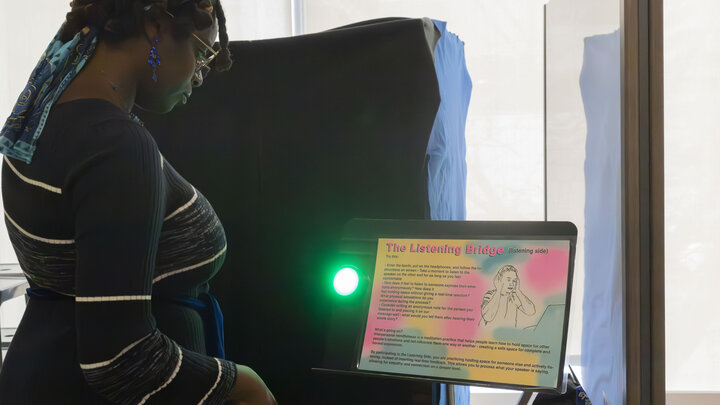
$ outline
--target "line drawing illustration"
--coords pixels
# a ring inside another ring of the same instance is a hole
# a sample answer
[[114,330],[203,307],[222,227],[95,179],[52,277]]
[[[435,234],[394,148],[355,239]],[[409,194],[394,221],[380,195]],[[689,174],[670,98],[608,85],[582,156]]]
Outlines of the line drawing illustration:
[[493,279],[493,284],[495,288],[487,291],[483,297],[481,308],[482,317],[478,324],[484,323],[484,325],[492,327],[507,326],[517,328],[517,313],[520,311],[527,315],[534,315],[536,311],[534,303],[520,290],[520,279],[517,268],[511,265],[503,265],[498,271]]

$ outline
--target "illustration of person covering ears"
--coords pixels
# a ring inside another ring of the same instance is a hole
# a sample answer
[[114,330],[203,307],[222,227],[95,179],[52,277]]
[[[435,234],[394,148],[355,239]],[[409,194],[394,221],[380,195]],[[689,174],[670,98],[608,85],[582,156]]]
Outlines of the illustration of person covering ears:
[[518,310],[527,315],[534,315],[536,311],[534,303],[520,290],[519,285],[520,280],[517,269],[511,265],[504,265],[498,271],[493,280],[495,289],[489,290],[484,295],[481,307],[482,313],[482,318],[479,324],[484,321],[485,325],[493,327],[504,326],[517,327],[517,314]]

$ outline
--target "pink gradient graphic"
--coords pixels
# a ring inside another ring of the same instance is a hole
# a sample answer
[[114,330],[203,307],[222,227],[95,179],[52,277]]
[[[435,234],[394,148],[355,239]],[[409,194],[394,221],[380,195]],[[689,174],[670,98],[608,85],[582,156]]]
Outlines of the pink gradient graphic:
[[548,254],[533,254],[530,259],[525,264],[525,270],[522,275],[523,283],[529,286],[535,291],[547,296],[565,291],[567,280],[569,257],[569,249],[565,248],[550,248]]
[[[374,287],[372,293],[372,299],[369,311],[369,315],[363,343],[362,357],[369,354],[371,350],[380,350],[383,345],[372,344],[375,328],[388,329],[402,329],[405,323],[402,315],[398,314],[395,319],[391,320],[387,319],[377,319],[378,313],[380,310],[380,296],[382,288],[382,283],[377,283]],[[404,299],[404,295],[400,292],[396,292],[398,298]]]
[[366,356],[369,355],[371,350],[380,351],[383,345],[372,344],[375,328],[388,329],[401,329],[405,326],[403,320],[400,318],[394,321],[382,320],[375,319],[373,316],[368,319],[367,327],[364,338],[362,350],[362,356]]
[[460,278],[453,281],[453,284],[464,285],[473,285],[477,287],[472,289],[464,288],[452,288],[448,291],[453,295],[458,294],[470,294],[465,297],[459,296],[447,297],[443,302],[444,306],[448,308],[470,308],[473,310],[468,312],[448,311],[444,312],[450,316],[474,318],[474,321],[452,320],[445,320],[443,326],[444,336],[451,336],[463,339],[471,339],[475,337],[477,332],[479,319],[481,318],[481,306],[483,296],[487,290],[489,285],[485,279],[477,271],[473,271],[469,274],[464,274]]
[[[482,252],[442,256],[438,253],[409,250],[387,254],[379,248],[368,317],[358,369],[398,373],[460,378],[490,382],[518,383],[539,385],[541,380],[539,367],[557,367],[562,342],[553,335],[527,328],[535,326],[549,302],[560,301],[566,292],[570,249],[569,242],[562,240],[510,240],[484,241],[461,241],[485,245],[492,243],[516,248],[491,258]],[[496,288],[493,282],[500,269],[507,265],[513,266],[518,274],[515,280],[504,278],[497,288],[516,289],[520,303],[514,302],[517,308],[511,306],[511,301],[495,291],[490,296],[501,298],[488,312],[493,316],[487,322],[482,319],[482,306],[485,295]],[[559,331],[564,326],[560,317],[550,317],[545,329]],[[530,343],[543,347],[552,358],[528,349]],[[503,362],[514,366],[485,367],[491,361]],[[432,240],[412,240],[414,244],[432,244]],[[457,242],[441,240],[437,244],[452,244]]]

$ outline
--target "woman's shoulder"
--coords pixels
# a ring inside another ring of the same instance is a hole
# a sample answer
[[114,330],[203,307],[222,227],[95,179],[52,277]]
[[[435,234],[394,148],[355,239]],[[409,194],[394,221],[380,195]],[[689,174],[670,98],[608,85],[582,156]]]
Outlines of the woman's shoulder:
[[119,107],[107,100],[98,98],[83,98],[62,102],[53,106],[49,115],[48,124],[54,121],[61,122],[71,122],[81,124],[89,124],[104,121],[110,119],[115,119],[120,120],[125,119],[130,120],[127,113],[123,112]]
[[50,155],[55,158],[72,161],[78,161],[105,151],[121,148],[145,147],[156,150],[157,146],[149,133],[140,122],[135,120],[115,105],[105,100],[99,99],[79,99],[55,105],[48,118],[43,134],[38,141],[36,156],[41,159]]
[[110,102],[99,99],[79,99],[55,105],[49,115],[42,133],[38,140],[32,162],[28,164],[18,163],[17,167],[24,173],[43,179],[51,184],[57,184],[66,187],[75,180],[77,176],[102,166],[113,165],[128,167],[138,165],[147,169],[160,167],[157,163],[160,158],[160,153],[154,140],[148,131],[125,112]]
[[144,127],[133,120],[124,112],[110,103],[100,100],[79,100],[75,102],[56,105],[46,121],[46,125],[39,139],[31,162],[27,163],[14,159],[5,157],[3,162],[10,170],[3,170],[3,192],[9,191],[18,195],[24,189],[23,184],[43,184],[55,190],[63,190],[58,195],[70,195],[80,180],[96,178],[115,179],[119,176],[132,176],[157,180],[162,178],[162,157],[152,137]]

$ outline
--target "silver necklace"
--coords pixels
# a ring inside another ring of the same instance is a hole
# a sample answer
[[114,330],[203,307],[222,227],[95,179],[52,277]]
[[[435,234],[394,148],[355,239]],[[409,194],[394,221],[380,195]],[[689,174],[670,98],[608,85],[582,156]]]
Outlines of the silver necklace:
[[113,92],[115,98],[118,103],[123,106],[123,109],[133,116],[132,113],[128,112],[132,109],[127,108],[126,103],[122,98],[118,92],[119,86],[116,84],[109,78],[104,70],[99,68],[95,68],[100,74],[108,83]]
[[95,68],[103,77],[108,83],[112,89],[116,99],[128,114],[131,119],[140,125],[144,127],[144,122],[142,122],[133,112],[132,114],[131,108],[127,108],[124,101],[118,92],[119,86],[117,85],[109,78],[104,70],[99,68]]

